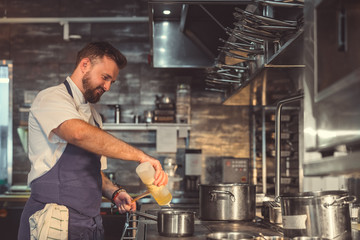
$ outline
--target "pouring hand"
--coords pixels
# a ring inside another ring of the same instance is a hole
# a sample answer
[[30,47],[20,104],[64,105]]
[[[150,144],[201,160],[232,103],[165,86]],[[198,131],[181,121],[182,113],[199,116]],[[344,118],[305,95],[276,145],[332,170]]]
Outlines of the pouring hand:
[[135,211],[136,209],[136,203],[134,202],[132,202],[132,198],[127,194],[129,193],[124,192],[120,192],[114,200],[118,209],[119,213],[123,213],[131,211]]
[[155,171],[155,180],[153,184],[159,186],[166,185],[168,182],[168,176],[163,170],[160,161],[147,155],[139,162],[141,163],[146,162],[150,162],[153,167],[154,167]]

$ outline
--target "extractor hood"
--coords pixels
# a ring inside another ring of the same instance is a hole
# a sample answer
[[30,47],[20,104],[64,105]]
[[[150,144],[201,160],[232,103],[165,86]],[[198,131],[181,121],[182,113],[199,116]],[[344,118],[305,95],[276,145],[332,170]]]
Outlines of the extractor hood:
[[[152,54],[152,66],[156,68],[204,68],[213,67],[219,54],[218,47],[224,45],[220,39],[227,40],[226,28],[233,28],[234,17],[233,16],[234,8],[237,7],[244,9],[252,1],[173,1],[169,0],[165,1],[149,1],[150,27]],[[168,14],[164,14],[166,9]]]

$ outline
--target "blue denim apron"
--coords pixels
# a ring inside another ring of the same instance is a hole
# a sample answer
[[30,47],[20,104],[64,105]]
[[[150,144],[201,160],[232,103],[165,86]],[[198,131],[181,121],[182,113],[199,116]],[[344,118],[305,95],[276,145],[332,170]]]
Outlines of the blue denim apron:
[[[100,215],[100,209],[102,194],[102,184],[100,156],[68,143],[62,155],[54,166],[46,173],[42,176],[34,180],[31,184],[31,194],[24,208],[21,218],[18,236],[18,240],[25,240],[30,239],[29,217],[37,211],[43,209],[47,203],[56,203],[60,205],[65,205],[69,210],[69,240],[74,239],[103,239],[103,231],[102,219]],[[70,95],[73,96],[68,81],[64,82]],[[99,125],[95,122],[98,127]]]

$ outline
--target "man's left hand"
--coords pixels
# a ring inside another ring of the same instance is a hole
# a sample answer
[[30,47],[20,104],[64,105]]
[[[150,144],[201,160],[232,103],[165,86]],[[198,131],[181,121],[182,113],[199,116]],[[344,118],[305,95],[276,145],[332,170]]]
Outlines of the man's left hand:
[[135,211],[136,209],[136,202],[132,202],[132,199],[127,192],[120,192],[116,197],[114,200],[118,209],[119,213],[123,213],[131,211]]

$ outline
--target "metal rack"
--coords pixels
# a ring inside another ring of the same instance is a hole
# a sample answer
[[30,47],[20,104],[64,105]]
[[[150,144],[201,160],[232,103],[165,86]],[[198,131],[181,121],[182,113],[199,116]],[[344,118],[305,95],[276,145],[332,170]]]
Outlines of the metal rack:
[[136,237],[138,229],[138,225],[139,221],[136,216],[135,214],[126,212],[126,220],[124,226],[123,232],[121,238],[121,240],[134,239],[136,239]]
[[[260,192],[266,195],[275,190],[276,170],[276,135],[275,129],[276,123],[274,118],[276,111],[276,106],[257,106],[253,108],[252,115],[252,123],[251,146],[253,173],[253,181],[258,185],[258,193]],[[282,119],[281,144],[282,142],[281,153],[282,168],[281,173],[281,186],[288,191],[294,191],[298,189],[299,184],[296,180],[298,177],[299,169],[297,141],[298,141],[298,122],[299,106],[284,106],[284,115],[280,118]],[[288,149],[289,144],[292,144],[294,149]]]

